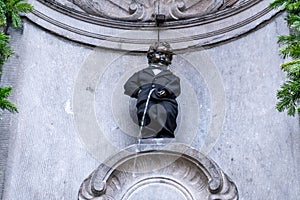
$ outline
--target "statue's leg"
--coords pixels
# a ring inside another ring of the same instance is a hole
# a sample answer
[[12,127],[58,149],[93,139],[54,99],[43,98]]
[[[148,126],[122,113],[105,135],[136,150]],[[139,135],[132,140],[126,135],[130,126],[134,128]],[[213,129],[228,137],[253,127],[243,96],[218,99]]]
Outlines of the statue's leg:
[[176,120],[178,113],[178,105],[175,103],[165,101],[161,103],[166,113],[166,118],[164,119],[158,119],[161,120],[160,125],[161,123],[163,128],[158,132],[157,137],[160,138],[173,138],[175,137],[174,133],[177,126]]
[[[139,125],[140,126],[145,126],[149,124],[150,123],[150,119],[148,113],[148,112],[147,110],[144,117],[144,115],[146,104],[146,102],[142,102],[144,103],[141,103],[136,106],[137,108],[137,114]],[[149,104],[148,107],[150,106]]]
[[155,138],[158,132],[162,129],[162,125],[159,124],[157,120],[157,114],[158,116],[157,109],[157,105],[151,101],[150,100],[144,117],[145,106],[146,106],[144,102],[144,104],[140,104],[137,108],[137,114],[139,122],[139,125],[142,126],[141,129],[141,137],[144,138]]

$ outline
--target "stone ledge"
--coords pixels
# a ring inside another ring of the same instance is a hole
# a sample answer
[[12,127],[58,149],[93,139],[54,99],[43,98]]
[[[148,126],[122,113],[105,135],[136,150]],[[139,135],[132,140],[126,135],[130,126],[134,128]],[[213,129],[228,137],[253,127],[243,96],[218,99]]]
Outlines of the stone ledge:
[[[238,200],[238,192],[236,186],[224,172],[218,167],[216,163],[205,156],[196,150],[183,144],[175,143],[162,144],[167,141],[160,140],[160,144],[153,144],[158,141],[153,140],[144,144],[139,144],[130,146],[109,159],[98,167],[81,185],[78,198],[80,200],[104,198],[113,199],[145,199],[184,199],[188,200],[197,199],[207,199],[234,200]],[[154,194],[152,190],[156,191]]]

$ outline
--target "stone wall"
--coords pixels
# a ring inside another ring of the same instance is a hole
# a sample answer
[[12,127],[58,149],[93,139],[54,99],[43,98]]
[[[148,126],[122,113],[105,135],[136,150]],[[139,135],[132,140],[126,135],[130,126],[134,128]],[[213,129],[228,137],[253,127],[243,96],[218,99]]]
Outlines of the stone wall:
[[[4,190],[2,199],[8,200],[23,199],[76,199],[80,184],[94,169],[110,155],[136,142],[135,135],[137,128],[130,116],[133,102],[122,93],[122,85],[133,72],[147,65],[145,55],[141,53],[98,48],[74,42],[51,33],[25,19],[23,32],[11,32],[16,53],[4,69],[2,84],[13,82],[15,89],[13,99],[19,107],[19,113],[12,116],[10,121],[1,120],[1,135],[3,131],[9,138],[8,159],[5,170]],[[181,52],[174,58],[172,70],[181,78],[183,91],[179,99],[180,106],[179,125],[177,133],[178,141],[196,148],[215,160],[218,164],[233,180],[237,185],[241,199],[297,199],[299,195],[300,178],[299,143],[299,117],[292,118],[275,110],[276,98],[276,91],[285,78],[278,65],[283,61],[278,52],[277,35],[289,32],[281,14],[260,28],[227,42],[217,45],[212,48]],[[10,68],[16,60],[18,65],[15,71]]]

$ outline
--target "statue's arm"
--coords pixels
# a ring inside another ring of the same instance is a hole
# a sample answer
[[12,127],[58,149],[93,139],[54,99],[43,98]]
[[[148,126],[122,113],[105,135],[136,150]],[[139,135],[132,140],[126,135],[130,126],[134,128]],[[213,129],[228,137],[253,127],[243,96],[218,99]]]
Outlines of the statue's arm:
[[131,97],[136,98],[138,97],[139,89],[140,91],[139,77],[139,73],[136,73],[132,75],[127,81],[124,86],[124,94],[125,94]]
[[174,75],[174,78],[173,76],[171,80],[165,87],[165,88],[169,94],[173,94],[177,97],[179,96],[181,92],[180,81],[179,77],[178,77]]

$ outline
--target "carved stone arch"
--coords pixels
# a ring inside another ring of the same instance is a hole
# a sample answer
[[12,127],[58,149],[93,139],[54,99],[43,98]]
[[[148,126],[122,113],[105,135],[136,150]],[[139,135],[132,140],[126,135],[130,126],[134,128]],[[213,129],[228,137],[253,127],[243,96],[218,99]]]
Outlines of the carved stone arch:
[[[196,150],[189,147],[183,144],[173,143],[168,145],[146,144],[133,145],[115,155],[97,168],[82,184],[79,193],[79,200],[94,199],[92,200],[101,199],[128,200],[140,199],[142,195],[147,196],[152,195],[153,199],[159,199],[159,195],[164,195],[163,199],[177,199],[196,200],[200,199],[217,200],[234,200],[238,199],[238,194],[236,186],[224,172],[211,160]],[[155,195],[153,191],[157,192]]]
[[146,0],[123,0],[123,1],[111,0],[29,0],[30,3],[34,5],[35,10],[26,16],[33,22],[59,35],[75,41],[91,45],[113,49],[136,51],[144,51],[148,49],[149,45],[156,41],[158,29],[154,21],[153,15],[158,12],[156,4],[160,1],[160,13],[164,14],[167,20],[160,28],[160,40],[169,42],[175,51],[190,49],[189,50],[222,42],[239,36],[246,33],[255,28],[260,24],[270,19],[279,12],[269,8],[269,3],[273,0],[214,0],[210,1],[198,0],[162,0],[158,1]]
[[167,20],[169,21],[181,19],[188,19],[202,16],[202,15],[214,13],[223,10],[236,4],[240,0],[213,0],[209,1],[203,0],[146,0],[143,1],[139,0],[134,1],[132,0],[122,0],[124,1],[114,0],[67,0],[90,15],[98,16],[110,19],[114,19],[124,21],[154,21],[154,15],[159,13],[165,15]]

